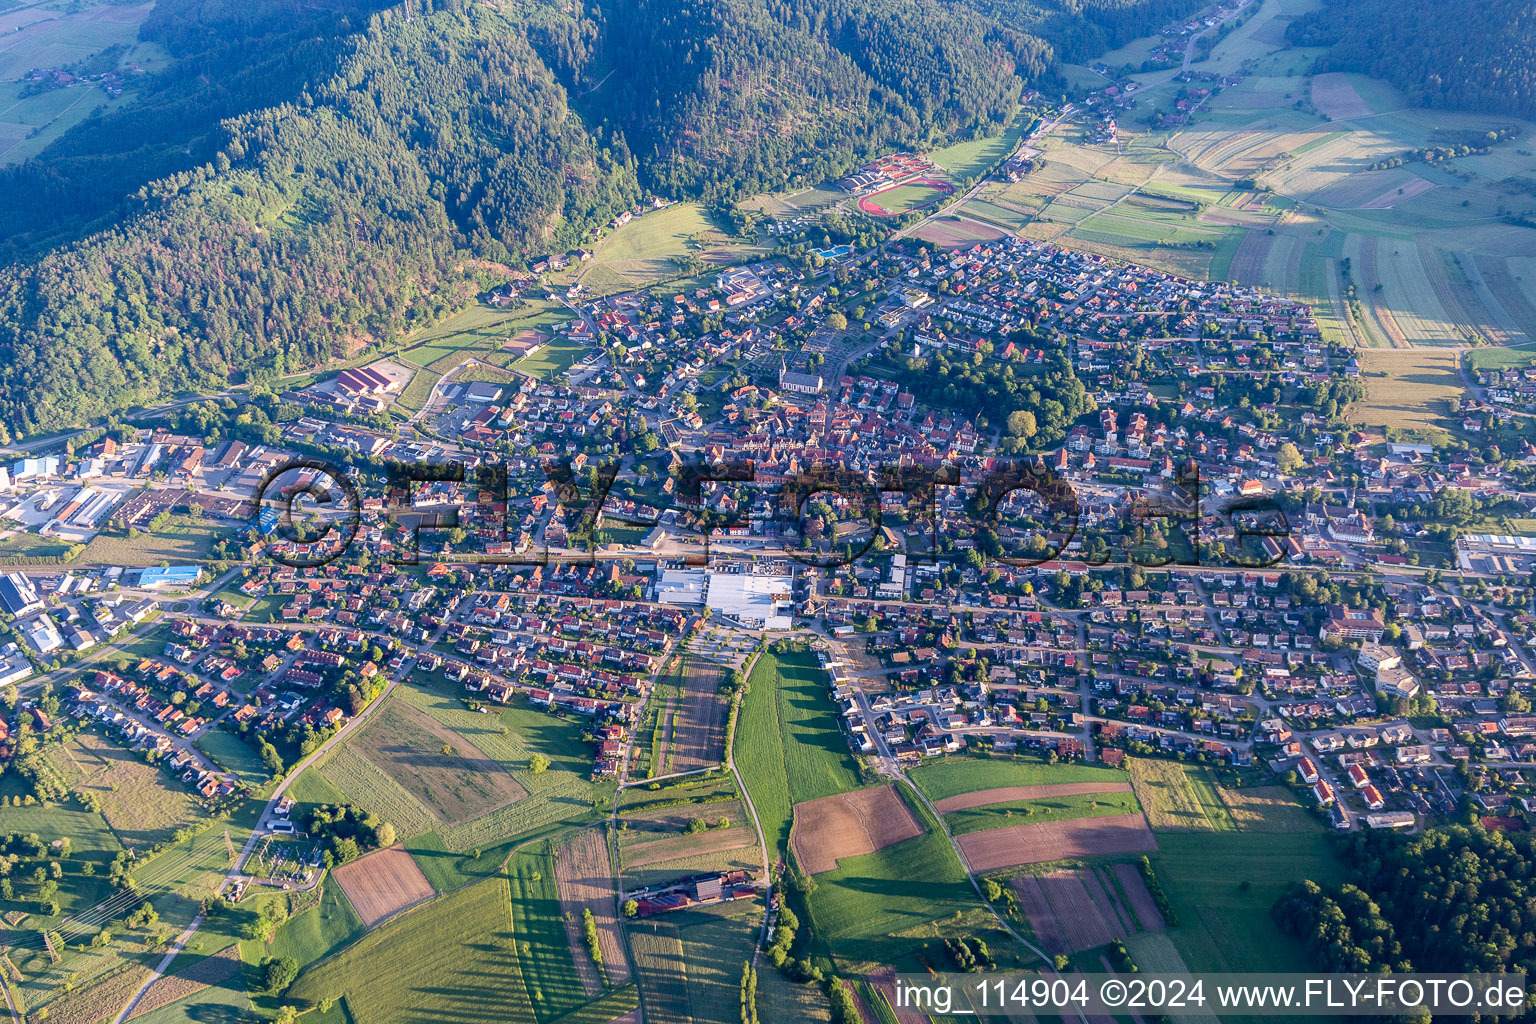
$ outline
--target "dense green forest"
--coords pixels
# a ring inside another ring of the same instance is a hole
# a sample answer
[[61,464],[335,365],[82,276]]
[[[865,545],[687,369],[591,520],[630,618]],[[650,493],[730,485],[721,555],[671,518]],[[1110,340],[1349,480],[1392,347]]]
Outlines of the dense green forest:
[[163,45],[175,59],[164,72],[139,79],[127,105],[85,120],[49,146],[40,159],[0,171],[0,257],[77,234],[98,222],[131,213],[130,197],[148,182],[211,161],[222,142],[221,120],[298,98],[311,83],[328,79],[337,67],[349,35],[366,24],[366,8],[356,0],[337,0],[301,5],[282,0],[159,0],[141,28],[141,38]]
[[1049,41],[1061,60],[1074,63],[1087,62],[1134,39],[1156,34],[1167,24],[1189,16],[1206,6],[1205,0],[963,0],[968,6],[1001,22]]
[[1076,0],[997,9],[933,0],[850,0],[831,9],[807,0],[614,0],[580,9],[539,0],[497,8],[464,0],[412,0],[413,17],[378,0],[161,0],[140,33],[175,57],[168,69],[137,83],[130,102],[78,124],[29,163],[0,175],[0,432],[29,435],[186,392],[272,379],[380,345],[467,302],[475,286],[462,268],[468,258],[511,260],[575,243],[648,190],[677,198],[723,199],[840,174],[880,151],[1000,131],[1011,121],[1025,87],[1057,85],[1053,32],[1072,50],[1156,27],[1189,0]]
[[492,258],[547,245],[567,246],[641,196],[632,161],[624,149],[599,146],[569,113],[562,87],[538,59],[519,28],[486,8],[436,12],[407,24],[396,14],[380,15],[355,38],[335,76],[294,103],[271,107],[225,123],[225,140],[211,162],[158,180],[135,194],[141,213],[113,230],[0,272],[0,423],[25,432],[67,424],[186,390],[216,390],[230,382],[270,378],[317,364],[374,340],[385,344],[413,325],[429,321],[466,302],[474,287],[460,266],[466,250]]
[[1536,7],[1527,0],[1488,0],[1478,3],[1444,3],[1437,0],[1329,0],[1322,9],[1299,17],[1288,29],[1288,39],[1293,45],[1329,47],[1319,64],[1322,70],[1352,70],[1380,77],[1403,89],[1415,104],[1482,111],[1524,117],[1536,117]]
[[1275,905],[1273,914],[1280,928],[1303,939],[1320,968],[1339,971],[1532,972],[1536,961],[1536,833],[1500,833],[1474,824],[1436,827],[1412,837],[1368,831],[1351,837],[1344,859],[1355,870],[1352,883],[1330,892],[1309,881],[1296,884]]

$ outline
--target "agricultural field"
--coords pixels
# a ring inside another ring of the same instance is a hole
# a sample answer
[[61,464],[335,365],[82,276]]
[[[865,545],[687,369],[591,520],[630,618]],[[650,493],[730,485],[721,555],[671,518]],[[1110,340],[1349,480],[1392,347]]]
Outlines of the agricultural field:
[[576,955],[586,958],[585,950],[571,943],[563,915],[556,874],[557,864],[546,841],[525,848],[514,855],[506,868],[510,886],[512,920],[517,936],[517,953],[529,997],[540,1022],[550,1020],[581,1006],[595,991],[585,986],[586,974],[578,975]]
[[[1284,48],[1285,27],[1316,0],[1263,0],[1256,12],[1192,69],[1242,78],[1217,92],[1206,111],[1173,130],[1148,128],[1147,111],[1173,112],[1178,86],[1167,70],[1131,75],[1141,84],[1136,117],[1121,118],[1119,145],[1092,144],[1081,124],[1069,122],[1039,143],[1045,164],[1017,183],[990,183],[965,209],[979,218],[1042,239],[1186,275],[1238,281],[1313,304],[1324,338],[1369,347],[1522,345],[1536,342],[1536,266],[1531,266],[1531,231],[1502,222],[1512,180],[1536,176],[1536,154],[1517,140],[1496,144],[1490,152],[1432,166],[1406,158],[1399,166],[1372,168],[1421,148],[1482,134],[1510,123],[1509,117],[1409,108],[1403,95],[1381,82],[1355,74],[1309,75],[1316,50]],[[1359,300],[1358,318],[1345,303],[1344,259]],[[1146,40],[1127,46],[1128,63],[1140,64]],[[1237,188],[1237,182],[1252,177],[1257,187]],[[1085,86],[1102,85],[1083,70]],[[1522,139],[1536,126],[1520,124]]]
[[[743,963],[750,961],[763,909],[761,901],[753,899],[665,914],[655,918],[631,922],[626,926],[634,953],[648,1021],[664,1024],[740,1024],[740,984]],[[764,961],[760,967],[759,1012],[771,1019],[776,1006],[764,1002],[761,979],[774,969]]]
[[803,872],[812,875],[835,869],[843,858],[873,853],[922,834],[923,830],[892,784],[823,798],[796,805],[791,842],[797,863]]
[[[231,865],[222,831],[209,830],[136,864],[131,874],[139,887],[137,898],[113,894],[104,869],[81,880],[66,872],[58,899],[68,918],[50,924],[70,947],[59,962],[52,963],[35,929],[47,921],[32,915],[24,923],[23,932],[7,939],[11,959],[25,977],[16,987],[30,1011],[39,1011],[63,999],[93,991],[96,982],[140,963],[163,934],[174,934],[187,926]],[[119,919],[114,925],[117,941],[100,949],[84,948],[101,926],[134,910],[143,898],[152,902],[160,920],[150,928],[124,929]],[[60,808],[6,808],[7,826],[34,829],[42,836],[56,830],[47,825]],[[178,972],[232,944],[234,939],[213,937],[199,934],[199,948],[186,950],[171,967]],[[242,844],[249,831],[231,821],[231,843]],[[36,904],[26,903],[21,909],[32,910]]]
[[922,947],[934,935],[934,923],[979,909],[979,901],[951,845],[935,827],[918,836],[868,854],[842,857],[835,870],[819,874],[809,903],[816,933],[839,961],[849,965],[890,964]]
[[1087,795],[1081,794],[994,803],[945,814],[945,823],[952,835],[959,836],[1019,824],[1040,824],[1048,822],[1139,813],[1140,806],[1134,795],[1127,792]]
[[58,88],[23,97],[21,81],[32,69],[73,65],[115,46],[127,47],[116,62],[119,68],[133,63],[150,71],[163,69],[170,58],[158,44],[138,42],[139,26],[154,5],[87,4],[74,8],[36,4],[0,15],[0,139],[0,164],[17,164],[35,156],[67,130],[99,110],[120,108],[133,93],[112,100],[99,86]]
[[415,1024],[423,1019],[455,1024],[501,1024],[508,1019],[533,1020],[534,1016],[516,955],[516,933],[509,909],[508,881],[498,877],[450,894],[410,912],[363,937],[347,949],[303,973],[289,990],[287,999],[300,1006],[314,1006],[329,998],[343,999],[349,1019],[374,1024]]
[[1004,218],[994,215],[975,203],[968,203],[962,208],[966,216],[946,216],[927,221],[913,232],[911,236],[947,248],[967,247],[979,241],[990,241],[1006,237],[1009,231],[990,222],[998,222],[1013,230],[1014,225]]
[[1015,786],[968,792],[935,801],[935,809],[942,814],[1001,804],[1040,800],[1057,797],[1073,797],[1085,795],[1127,793],[1131,792],[1130,782],[1074,782],[1053,784]]
[[46,749],[49,761],[74,791],[94,794],[101,800],[102,816],[124,848],[138,854],[168,840],[179,830],[204,820],[205,812],[186,787],[156,766],[145,763],[139,756],[94,731],[82,731],[64,745],[51,745]]
[[[672,808],[641,815],[624,814],[618,834],[623,868],[627,873],[636,869],[709,853],[722,853],[756,846],[756,832],[739,801]],[[693,820],[703,821],[709,827],[705,832],[691,833],[685,831]],[[721,820],[729,823],[721,828]]]
[[[587,997],[596,997],[605,987],[626,985],[629,981],[629,973],[618,928],[614,874],[604,828],[589,828],[562,840],[552,851],[561,910],[573,959]],[[601,962],[594,962],[585,945],[582,929],[586,911],[590,913],[596,928]]]
[[294,797],[298,801],[309,795],[311,776],[317,784],[313,791],[317,803],[356,803],[396,826],[397,834],[409,836],[428,831],[438,823],[418,800],[385,772],[347,745],[342,745],[322,764],[308,770],[297,787],[302,792]]
[[[421,673],[395,691],[387,707],[316,770],[311,768],[296,784],[295,799],[301,802],[335,802],[337,796],[357,803],[393,823],[430,882],[440,892],[492,875],[518,838],[559,825],[581,825],[593,820],[603,791],[590,781],[591,750],[581,739],[582,724],[520,703],[481,715],[464,704],[462,689],[440,677]],[[548,769],[534,773],[530,759],[537,752],[549,759]]]
[[1229,831],[1237,829],[1232,816],[1218,795],[1214,784],[1203,766],[1143,758],[1126,758],[1135,793],[1140,801],[1148,823],[1156,830],[1203,831]]
[[[229,946],[218,954],[207,957],[176,973],[163,976],[153,984],[135,1008],[128,1020],[136,1020],[161,1008],[196,996],[208,989],[217,987],[233,993],[243,991],[243,964],[238,946]],[[59,1019],[51,1014],[49,1019]]]
[[1161,931],[1164,923],[1141,876],[1132,865],[1105,866],[1059,869],[1042,874],[1023,874],[1010,882],[1023,912],[1043,949],[1052,953],[1072,953],[1101,946],[1140,931]]
[[723,758],[725,720],[727,712],[726,701],[716,694],[724,671],[720,665],[702,657],[684,654],[681,658],[677,682],[679,694],[676,711],[671,720],[668,772],[684,772],[720,764]]
[[[964,806],[945,802],[968,794],[1011,787],[1052,786],[1082,783],[1086,784],[1125,785],[1129,781],[1126,773],[1115,769],[1089,765],[1060,763],[1049,765],[1035,758],[975,757],[949,757],[912,769],[910,776],[919,789],[944,812]],[[1022,797],[1005,796],[1001,799],[1017,799]]]
[[1038,824],[1012,825],[959,836],[957,841],[971,871],[979,873],[1028,864],[1151,851],[1158,846],[1142,814],[1133,814],[1060,820]]
[[371,929],[390,916],[433,895],[434,891],[408,852],[400,844],[369,854],[332,870],[331,876],[345,894],[365,927]]
[[1349,417],[1367,426],[1443,430],[1452,422],[1451,402],[1467,396],[1459,368],[1459,353],[1453,351],[1400,349],[1396,350],[1367,350],[1360,352],[1359,358],[1367,399],[1350,407]]
[[836,711],[828,693],[826,676],[810,651],[799,651],[777,656],[764,652],[754,666],[737,724],[734,757],[751,794],[772,856],[780,855],[788,848],[794,804],[858,788],[858,770],[836,721]]
[[394,779],[447,825],[458,825],[526,797],[527,792],[500,764],[435,719],[404,702],[392,699],[347,745]]
[[622,873],[622,887],[628,890],[669,882],[692,874],[741,870],[759,876],[765,868],[753,833],[746,829],[732,831],[738,834],[730,840],[737,843],[743,838],[750,838],[748,843],[729,849],[720,849],[712,845],[708,833],[702,844],[703,852],[694,852],[672,860],[648,862],[642,865],[625,862]]
[[1234,789],[1218,787],[1218,795],[1229,811],[1234,822],[1240,830],[1258,832],[1306,832],[1320,829],[1321,825],[1296,799],[1288,789],[1277,785]]

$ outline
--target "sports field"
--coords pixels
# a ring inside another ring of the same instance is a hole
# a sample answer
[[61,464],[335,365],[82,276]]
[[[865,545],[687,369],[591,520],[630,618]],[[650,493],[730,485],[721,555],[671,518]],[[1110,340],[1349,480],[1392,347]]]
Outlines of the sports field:
[[915,180],[870,194],[859,199],[857,206],[860,211],[875,216],[894,216],[935,205],[954,192],[954,186],[942,179],[925,178]]

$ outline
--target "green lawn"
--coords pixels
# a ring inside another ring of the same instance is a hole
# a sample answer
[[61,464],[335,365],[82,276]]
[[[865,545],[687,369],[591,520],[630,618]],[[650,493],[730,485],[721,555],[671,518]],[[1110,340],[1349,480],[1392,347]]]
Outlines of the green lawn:
[[508,864],[511,898],[511,911],[517,938],[518,957],[535,1013],[542,1024],[574,1009],[586,1001],[575,970],[556,885],[555,864],[547,841],[518,852]]
[[1531,366],[1536,360],[1536,350],[1501,347],[1483,347],[1470,350],[1467,355],[1470,366],[1478,371],[1495,370],[1519,369]]
[[278,931],[272,946],[260,955],[292,956],[302,968],[332,955],[364,934],[366,929],[338,884],[327,878],[323,885],[319,904],[299,913],[284,924]]
[[247,786],[257,790],[271,778],[265,765],[252,747],[237,736],[216,728],[209,731],[196,742],[197,747],[222,768],[236,773]]
[[1137,813],[1140,807],[1133,793],[1102,793],[1053,797],[993,804],[949,813],[944,816],[946,824],[952,834],[959,835],[1014,825],[1035,824],[1072,819]]
[[1033,758],[977,757],[961,756],[928,763],[912,770],[909,774],[912,780],[930,800],[937,801],[963,794],[990,789],[1018,786],[1087,782],[1130,783],[1129,775],[1116,769],[1087,765],[1064,763],[1050,765]]
[[1025,114],[1006,131],[996,136],[955,143],[927,154],[932,162],[945,169],[956,179],[963,180],[976,177],[1002,162],[1017,148],[1020,140],[1036,119]]
[[1305,971],[1312,968],[1299,942],[1279,932],[1269,916],[1270,908],[1283,891],[1297,879],[1309,878],[1326,887],[1345,882],[1345,867],[1333,854],[1331,837],[1323,833],[1189,832],[1160,832],[1157,836],[1159,851],[1149,855],[1160,881],[1181,922],[1168,935],[1194,971],[1257,972]]
[[819,667],[813,652],[805,651],[776,656],[764,652],[754,666],[736,731],[735,757],[756,808],[770,848],[782,855],[787,848],[794,804],[854,789],[859,785],[858,769],[840,729],[827,687],[827,675]]
[[591,350],[587,345],[564,337],[557,336],[552,338],[538,351],[511,364],[510,369],[543,380],[551,380],[576,363]]

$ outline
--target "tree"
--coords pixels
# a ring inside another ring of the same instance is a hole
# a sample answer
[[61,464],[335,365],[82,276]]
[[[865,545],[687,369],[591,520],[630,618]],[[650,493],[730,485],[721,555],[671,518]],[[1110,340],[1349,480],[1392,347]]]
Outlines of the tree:
[[1286,475],[1291,475],[1303,465],[1303,459],[1295,444],[1291,442],[1283,443],[1277,453],[1277,465],[1280,472]]
[[276,994],[287,988],[297,975],[299,966],[296,960],[290,956],[275,957],[269,956],[262,960],[260,966],[263,990],[268,993]]
[[375,833],[377,846],[381,848],[386,848],[394,845],[396,841],[396,831],[394,826],[388,822],[384,822],[379,825]]
[[634,918],[638,916],[638,903],[635,899],[630,899],[625,901],[622,907],[622,913],[625,918]]
[[1037,431],[1037,421],[1034,413],[1027,410],[1016,410],[1007,416],[1007,430],[1009,435],[1027,440],[1033,437]]
[[531,773],[538,774],[545,772],[550,766],[550,761],[548,757],[541,753],[534,753],[530,759],[529,766]]
[[848,325],[847,317],[841,312],[834,311],[827,316],[826,323],[829,328],[840,331],[847,329]]

